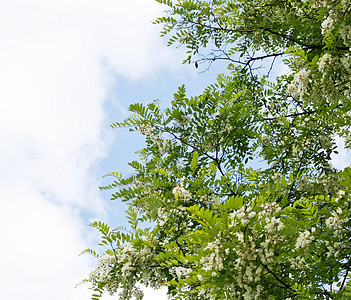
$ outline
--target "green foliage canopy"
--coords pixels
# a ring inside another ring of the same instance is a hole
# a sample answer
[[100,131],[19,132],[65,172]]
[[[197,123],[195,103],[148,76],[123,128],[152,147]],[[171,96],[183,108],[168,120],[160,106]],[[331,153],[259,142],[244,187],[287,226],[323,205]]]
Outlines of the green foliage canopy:
[[[156,0],[168,7],[167,15],[154,21],[164,25],[162,35],[170,35],[169,44],[185,45],[188,55],[184,62],[196,62],[196,66],[221,60],[228,61],[228,75],[219,74],[215,83],[207,87],[201,95],[187,98],[185,86],[181,86],[175,94],[170,108],[163,112],[156,101],[146,105],[136,104],[130,105],[131,117],[113,124],[113,128],[128,128],[145,136],[146,144],[140,151],[140,159],[130,163],[136,174],[125,178],[114,171],[115,182],[101,189],[115,189],[111,199],[120,199],[128,204],[127,217],[131,228],[112,229],[106,224],[97,221],[92,224],[102,235],[101,245],[111,246],[100,255],[89,249],[85,251],[98,257],[99,264],[86,281],[92,284],[93,299],[99,298],[104,291],[114,294],[120,291],[120,299],[143,299],[140,284],[157,288],[166,286],[171,299],[347,299],[351,297],[350,271],[351,263],[350,233],[351,185],[351,167],[339,172],[331,166],[331,154],[336,151],[335,137],[344,137],[346,148],[351,146],[350,132],[351,26],[351,2],[347,0],[330,1],[326,0],[284,1],[272,0],[238,1]],[[269,73],[283,66],[290,70],[269,82]],[[266,163],[258,169],[253,161],[260,159]],[[262,63],[270,65],[267,72],[259,68]]]

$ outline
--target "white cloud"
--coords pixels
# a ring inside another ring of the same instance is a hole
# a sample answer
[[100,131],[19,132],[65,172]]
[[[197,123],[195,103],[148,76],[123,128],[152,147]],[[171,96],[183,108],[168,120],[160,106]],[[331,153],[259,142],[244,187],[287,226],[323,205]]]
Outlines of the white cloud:
[[89,299],[90,293],[86,288],[73,288],[90,270],[90,259],[78,257],[79,252],[89,246],[92,236],[81,217],[81,212],[94,212],[102,216],[106,208],[97,190],[99,183],[93,171],[97,162],[105,156],[107,147],[111,139],[104,131],[106,125],[103,104],[113,86],[113,72],[134,79],[154,76],[160,68],[174,70],[174,53],[162,45],[158,29],[149,22],[163,10],[151,0],[120,1],[64,0],[51,1],[33,0],[22,1],[10,0],[0,2],[0,146],[1,167],[0,172],[0,196],[2,203],[0,214],[0,232],[2,239],[0,254],[0,283],[1,297],[8,299]]
[[87,243],[89,239],[82,239],[81,234],[84,230],[83,225],[77,213],[68,207],[58,206],[48,201],[25,182],[19,182],[14,185],[5,181],[1,186],[2,191],[1,196],[5,205],[0,212],[2,245],[0,249],[1,265],[1,273],[0,290],[4,299],[78,299],[78,291],[82,298],[89,299],[89,291],[75,289],[74,287],[89,271],[89,259],[85,258],[77,259],[77,256]]

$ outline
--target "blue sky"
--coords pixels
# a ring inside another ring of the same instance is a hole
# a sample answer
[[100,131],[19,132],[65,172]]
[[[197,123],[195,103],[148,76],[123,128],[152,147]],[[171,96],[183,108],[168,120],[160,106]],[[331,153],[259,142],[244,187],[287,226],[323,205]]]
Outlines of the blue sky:
[[[112,168],[122,171],[125,166],[123,155],[136,151],[136,142],[109,128],[109,124],[125,116],[125,109],[129,103],[141,98],[146,102],[156,90],[159,98],[167,89],[165,85],[174,81],[195,80],[196,74],[192,69],[180,67],[181,55],[179,51],[168,49],[159,37],[159,28],[151,24],[151,20],[162,13],[162,8],[152,0],[118,1],[65,0],[55,1],[28,0],[24,1],[0,1],[0,78],[2,85],[0,92],[0,198],[2,202],[0,213],[0,233],[3,241],[0,250],[0,283],[1,299],[89,299],[91,293],[83,286],[75,288],[76,284],[90,272],[96,262],[90,258],[77,256],[81,251],[96,244],[96,233],[87,225],[92,219],[113,220],[120,217],[121,206],[108,202],[97,188],[102,184],[101,176]],[[160,293],[151,293],[148,298],[160,299]]]
[[[182,49],[167,48],[164,40],[159,37],[160,27],[151,24],[152,20],[161,14],[164,8],[153,0],[134,0],[130,1],[110,0],[95,1],[91,0],[5,0],[0,2],[0,78],[2,85],[0,92],[0,197],[2,205],[0,212],[0,234],[3,241],[0,250],[0,289],[2,298],[14,300],[25,299],[75,299],[89,299],[91,294],[86,286],[74,286],[91,271],[96,261],[88,256],[78,257],[81,250],[97,245],[97,235],[87,224],[94,219],[103,220],[116,225],[124,222],[123,205],[108,200],[109,194],[99,192],[98,187],[105,183],[101,176],[111,171],[129,172],[126,164],[143,143],[136,135],[110,129],[109,124],[127,117],[127,106],[134,102],[148,102],[158,98],[166,106],[179,85],[186,83],[189,88],[189,95],[199,93],[206,84],[211,81],[215,73],[198,74],[194,66],[181,64],[184,53]],[[166,299],[160,292],[146,291],[146,300]]]
[[[95,262],[92,258],[77,256],[84,248],[96,246],[97,235],[87,224],[94,219],[103,220],[116,225],[124,222],[123,206],[116,202],[108,202],[109,194],[99,192],[98,187],[108,182],[101,180],[104,174],[113,171],[128,173],[127,163],[142,144],[141,138],[126,131],[112,130],[109,125],[128,116],[127,105],[136,102],[148,102],[158,98],[165,107],[180,84],[186,83],[190,95],[200,93],[204,86],[213,81],[220,66],[200,75],[193,65],[181,65],[184,50],[166,47],[164,39],[159,38],[159,27],[151,24],[151,20],[160,15],[164,8],[152,0],[50,0],[2,0],[0,4],[0,119],[0,197],[2,206],[0,212],[0,235],[2,239],[0,250],[0,289],[2,298],[14,300],[70,299],[75,300],[90,299],[90,291],[84,286],[74,286],[91,271]],[[167,298],[161,293],[148,290],[145,299],[162,300]]]

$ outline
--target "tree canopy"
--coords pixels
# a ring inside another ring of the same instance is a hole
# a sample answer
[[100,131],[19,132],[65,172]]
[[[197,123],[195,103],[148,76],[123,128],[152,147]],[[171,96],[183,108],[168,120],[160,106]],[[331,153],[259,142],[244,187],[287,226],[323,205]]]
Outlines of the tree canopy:
[[350,217],[351,205],[351,167],[338,172],[331,164],[331,154],[337,151],[336,139],[344,139],[347,150],[351,147],[350,126],[351,88],[351,1],[347,0],[244,0],[240,1],[222,0],[156,0],[167,7],[166,15],[153,22],[164,25],[162,35],[169,36],[169,45],[183,45],[187,50],[186,63],[193,63],[200,68],[208,68],[219,59],[227,62],[228,74],[218,74],[217,81],[205,89],[201,95],[187,98],[186,86],[179,87],[169,108],[163,110],[155,100],[148,105],[136,104],[130,105],[131,117],[111,125],[115,128],[128,128],[145,136],[146,146],[139,151],[140,159],[129,163],[136,173],[126,177],[116,172],[110,173],[114,181],[103,189],[113,189],[112,198],[126,202],[130,228],[112,228],[100,221],[90,224],[100,231],[104,248],[101,254],[89,249],[83,251],[98,256],[98,265],[86,280],[94,291],[92,299],[97,299],[105,292],[112,294],[119,293],[121,299],[142,299],[142,285],[158,288],[166,286],[172,299],[351,299],[350,269],[351,265]]

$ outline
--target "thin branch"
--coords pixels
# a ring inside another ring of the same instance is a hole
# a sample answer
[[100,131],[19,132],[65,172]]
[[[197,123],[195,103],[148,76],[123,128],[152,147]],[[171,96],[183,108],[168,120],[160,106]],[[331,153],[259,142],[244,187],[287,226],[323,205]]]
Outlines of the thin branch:
[[348,276],[348,274],[350,270],[351,264],[351,260],[349,260],[349,263],[348,261],[346,272],[342,283],[340,287],[340,290],[342,290],[346,282],[346,280]]
[[261,60],[267,58],[272,57],[276,58],[274,57],[280,56],[286,53],[285,52],[284,50],[283,52],[268,54],[263,56],[257,57],[250,57],[250,58],[247,63],[249,63],[256,60]]
[[172,132],[167,130],[163,130],[169,134],[171,134],[174,138],[187,146],[191,147],[193,150],[197,151],[202,154],[206,156],[208,158],[214,161],[218,164],[218,161],[216,159],[205,152],[200,151],[200,149],[195,146],[192,145],[188,143],[182,139]]
[[[306,48],[307,49],[322,49],[326,46],[323,44],[318,44],[320,45],[314,44],[316,45],[310,45],[296,39],[283,33],[277,32],[269,28],[263,27],[256,27],[259,29],[266,31],[275,35],[277,35],[286,39],[289,41],[290,41]],[[347,50],[350,48],[346,47],[336,47],[337,50]]]
[[308,49],[321,49],[325,46],[323,45],[310,45],[296,39],[283,33],[278,32],[273,30],[269,28],[259,26],[257,28],[275,35],[277,35],[286,39],[299,45],[307,48]]
[[291,117],[295,117],[299,116],[304,115],[308,116],[317,112],[318,111],[304,111],[304,112],[289,114],[289,115],[274,117],[262,118],[263,121],[273,121],[278,119],[279,118],[283,117],[287,118]]
[[262,264],[265,269],[272,275],[273,275],[276,280],[286,288],[292,291],[294,291],[293,289],[277,276],[274,272],[269,269],[267,265],[263,264]]

